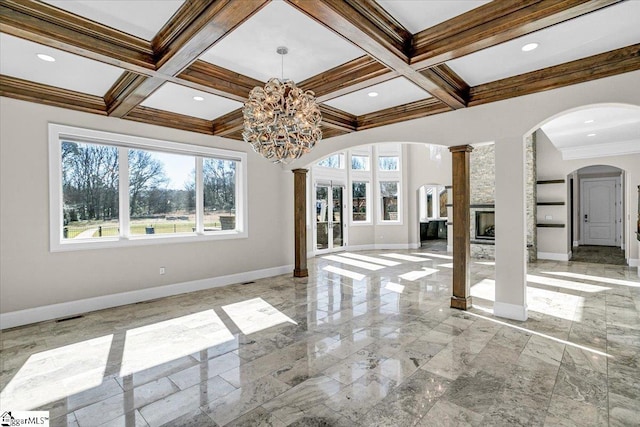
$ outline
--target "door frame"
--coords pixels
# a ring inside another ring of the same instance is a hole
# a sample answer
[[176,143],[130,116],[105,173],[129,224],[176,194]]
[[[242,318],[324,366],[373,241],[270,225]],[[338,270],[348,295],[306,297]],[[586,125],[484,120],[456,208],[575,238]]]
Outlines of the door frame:
[[622,173],[616,176],[594,177],[580,178],[580,199],[579,203],[580,209],[580,214],[578,219],[581,223],[580,232],[580,245],[587,245],[586,240],[586,228],[584,225],[584,217],[586,210],[586,200],[584,188],[585,182],[593,182],[614,180],[615,182],[614,186],[615,208],[614,231],[615,237],[613,246],[624,248],[624,241],[622,237],[622,217],[623,209],[622,202],[623,198],[622,179]]
[[[314,181],[312,186],[313,226],[313,235],[312,242],[314,255],[320,255],[347,250],[347,236],[348,232],[347,221],[347,197],[348,197],[346,184],[341,180],[336,181],[319,179]],[[325,249],[318,249],[317,236],[317,215],[315,211],[317,204],[317,186],[324,186],[328,187],[328,202],[327,210],[331,218],[333,218],[333,188],[337,187],[341,187],[343,192],[342,199],[342,207],[341,211],[342,225],[342,246],[334,247],[333,242],[333,221],[329,220],[328,231],[328,247]]]

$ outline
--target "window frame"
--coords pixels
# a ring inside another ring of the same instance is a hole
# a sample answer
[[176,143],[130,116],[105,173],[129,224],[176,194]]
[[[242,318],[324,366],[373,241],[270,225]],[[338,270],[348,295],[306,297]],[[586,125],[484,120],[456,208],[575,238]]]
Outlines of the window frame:
[[[378,225],[403,225],[402,217],[403,213],[402,206],[402,181],[400,178],[391,177],[387,178],[382,178],[377,181],[377,209]],[[381,187],[383,183],[388,183],[393,182],[397,184],[397,220],[385,220],[383,217],[383,210],[382,206],[383,204]]]
[[[349,215],[350,223],[353,226],[372,225],[371,198],[371,179],[363,179],[353,178],[350,183],[350,195],[349,201],[350,211]],[[365,199],[366,219],[362,221],[357,221],[353,219],[353,185],[356,183],[364,183],[366,187],[365,188]]]
[[[53,123],[48,123],[49,149],[49,222],[50,252],[83,250],[177,243],[248,238],[247,156],[246,152],[241,152],[170,141],[81,128]],[[141,235],[130,235],[129,200],[129,176],[128,149],[137,149],[194,156],[196,173],[196,231],[192,233]],[[77,241],[63,239],[63,198],[61,148],[63,141],[112,146],[118,148],[119,188],[119,236],[94,238]],[[236,229],[210,232],[204,232],[203,223],[204,206],[203,187],[203,158],[212,158],[236,161]]]

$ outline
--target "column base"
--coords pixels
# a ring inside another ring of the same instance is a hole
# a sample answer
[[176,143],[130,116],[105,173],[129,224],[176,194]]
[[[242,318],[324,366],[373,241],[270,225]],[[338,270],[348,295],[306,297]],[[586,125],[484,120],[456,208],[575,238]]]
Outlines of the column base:
[[514,320],[523,321],[527,321],[528,315],[527,306],[518,305],[505,303],[497,301],[494,304],[494,315],[498,317],[506,318]]
[[452,296],[451,299],[451,303],[450,307],[463,310],[467,310],[471,308],[472,306],[472,297],[470,296],[464,297],[460,297]]
[[294,277],[308,277],[308,269],[294,269],[293,274]]

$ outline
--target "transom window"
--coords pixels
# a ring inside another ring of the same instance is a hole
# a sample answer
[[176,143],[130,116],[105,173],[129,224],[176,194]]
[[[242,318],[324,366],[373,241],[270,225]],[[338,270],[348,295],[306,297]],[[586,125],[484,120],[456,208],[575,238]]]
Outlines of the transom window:
[[247,237],[246,216],[243,209],[246,204],[246,154],[224,150],[94,131],[50,124],[51,250],[69,250],[183,240]]

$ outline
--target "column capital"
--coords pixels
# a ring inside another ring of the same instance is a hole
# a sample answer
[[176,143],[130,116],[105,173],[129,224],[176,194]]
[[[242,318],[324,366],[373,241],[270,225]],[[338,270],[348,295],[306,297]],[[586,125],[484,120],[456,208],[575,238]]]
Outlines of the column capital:
[[298,169],[294,169],[291,171],[295,174],[306,174],[308,171],[308,169],[300,168],[296,168]]
[[460,146],[455,146],[449,147],[449,151],[452,152],[471,152],[473,151],[473,147],[470,145],[458,145]]

